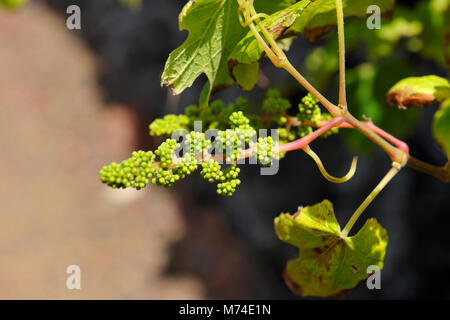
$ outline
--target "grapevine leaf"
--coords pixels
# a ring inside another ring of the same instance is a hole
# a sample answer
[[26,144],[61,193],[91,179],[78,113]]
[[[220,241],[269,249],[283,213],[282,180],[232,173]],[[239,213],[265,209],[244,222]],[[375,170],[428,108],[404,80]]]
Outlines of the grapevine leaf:
[[430,76],[416,77],[412,77],[406,78],[400,81],[391,88],[387,94],[387,102],[391,105],[397,105],[401,108],[405,108],[409,106],[413,106],[420,107],[442,101],[446,98],[450,96],[450,84],[448,80],[434,75],[428,75]]
[[[179,94],[192,85],[195,80],[204,72],[212,86],[207,87],[209,91],[230,85],[234,82],[229,73],[227,63],[229,54],[236,44],[247,32],[240,24],[238,20],[238,5],[236,0],[197,0],[186,3],[179,17],[179,30],[188,30],[189,36],[185,42],[171,53],[166,63],[162,78],[162,84],[171,88],[174,94]],[[293,0],[259,0],[257,5],[258,9],[271,13],[292,4]]]
[[442,146],[446,153],[449,160],[450,158],[450,98],[444,101],[441,105],[439,109],[434,116],[432,130],[433,128],[433,134],[437,142]]
[[231,70],[233,79],[235,79],[239,87],[243,89],[248,91],[252,90],[258,79],[259,71],[259,66],[256,62],[252,64],[240,64]]
[[[263,23],[266,28],[272,35],[275,40],[292,37],[300,33],[307,38],[312,41],[330,31],[336,23],[336,0],[322,0],[313,2],[310,0],[302,0],[286,8],[274,13],[266,20]],[[262,48],[254,37],[250,30],[239,42],[235,47],[229,58],[230,62],[229,65],[231,69],[239,64],[252,64],[257,62],[261,59],[263,52]],[[387,15],[393,11],[395,0],[360,0],[356,1],[352,0],[344,0],[343,3],[345,17],[366,17],[367,8],[371,5],[379,5],[382,14]],[[237,78],[237,82],[244,82]]]
[[284,274],[286,282],[294,293],[304,296],[339,297],[354,288],[368,277],[367,268],[373,264],[382,269],[388,240],[387,231],[373,218],[368,220],[362,228],[355,236],[345,237],[341,235],[339,225],[335,217],[331,202],[325,200],[320,203],[310,207],[299,208],[298,212],[294,215],[284,214],[275,219],[275,230],[280,239],[300,249],[299,257],[289,261]]

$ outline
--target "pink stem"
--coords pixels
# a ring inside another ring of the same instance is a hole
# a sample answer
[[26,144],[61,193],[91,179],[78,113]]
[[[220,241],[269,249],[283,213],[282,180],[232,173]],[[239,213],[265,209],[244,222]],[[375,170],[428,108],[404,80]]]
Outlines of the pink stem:
[[[276,148],[275,152],[286,152],[305,148],[306,146],[329,130],[335,127],[344,128],[353,128],[353,126],[345,121],[345,119],[341,117],[337,117],[329,121],[325,121],[321,122],[320,127],[312,133],[300,139],[291,142],[286,144],[280,145]],[[409,154],[409,146],[404,142],[396,138],[390,134],[375,125],[370,121],[365,121],[367,122],[362,122],[365,126],[372,130],[407,154]],[[244,151],[243,158],[251,157],[253,149],[251,148]]]
[[[403,141],[393,136],[375,125],[370,121],[365,121],[367,122],[362,122],[364,125],[385,139],[390,142],[401,150],[407,154],[409,154],[409,146]],[[354,127],[350,124],[345,122],[338,126],[341,128],[352,128]],[[326,125],[328,121],[321,122],[321,126],[325,126]]]
[[[339,117],[323,123],[319,128],[312,133],[304,137],[286,144],[280,145],[274,151],[278,153],[281,152],[286,152],[305,148],[308,145],[313,141],[332,128],[340,126],[344,122],[344,118]],[[249,149],[245,149],[243,153],[242,158],[246,158],[251,157],[253,151],[253,147]]]
[[308,145],[313,141],[332,128],[340,126],[344,122],[344,118],[338,117],[326,122],[322,125],[316,130],[312,133],[302,138],[289,143],[278,146],[275,152],[286,152],[305,148]]

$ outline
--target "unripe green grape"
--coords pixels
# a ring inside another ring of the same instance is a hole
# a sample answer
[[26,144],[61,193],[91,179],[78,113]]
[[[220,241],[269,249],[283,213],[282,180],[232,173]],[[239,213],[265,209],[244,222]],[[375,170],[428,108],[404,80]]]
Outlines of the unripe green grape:
[[238,179],[233,179],[233,180],[217,184],[217,193],[224,196],[232,196],[236,190],[236,187],[242,182]]
[[236,162],[243,154],[243,150],[245,149],[246,137],[246,131],[238,129],[233,130],[228,128],[226,131],[219,131],[217,137],[216,149],[227,157],[225,159],[227,163]]
[[149,127],[151,136],[165,137],[169,137],[176,131],[182,129],[188,129],[190,121],[186,115],[171,115],[173,114],[164,116],[165,117],[161,119],[157,119],[152,122]]
[[138,189],[144,188],[148,184],[149,180],[155,172],[153,166],[153,162],[155,158],[154,152],[135,151],[129,159],[123,161],[119,164],[114,162],[109,165],[102,168],[99,173],[102,182],[114,188],[125,188],[132,187]]
[[280,126],[284,126],[286,124],[287,120],[287,118],[281,114],[276,114],[273,119],[273,120],[276,124]]
[[273,140],[271,136],[263,138],[259,138],[257,143],[254,149],[254,151],[256,154],[256,158],[258,162],[259,163],[264,166],[270,166],[273,164],[273,160],[278,158],[278,154],[274,152],[275,150],[275,145]]
[[198,158],[202,158],[206,154],[208,150],[211,146],[211,140],[205,140],[205,137],[204,133],[192,131],[184,137],[184,149],[186,153],[182,157],[179,162],[187,164],[198,164]]
[[212,159],[208,159],[202,163],[202,169],[201,174],[203,178],[211,183],[218,181],[222,181],[223,173],[221,169],[221,165],[216,161]]
[[312,133],[313,133],[313,131],[312,127],[303,125],[299,125],[297,128],[297,133],[300,138],[304,137]]
[[234,165],[228,167],[224,170],[223,171],[223,176],[222,180],[229,180],[236,179],[238,176],[240,172],[240,168]]
[[196,164],[182,163],[182,164],[175,166],[177,167],[172,168],[172,172],[180,177],[180,179],[184,179],[187,176],[193,173],[198,169],[198,165]]
[[278,132],[279,140],[282,141],[287,141],[289,142],[295,140],[296,136],[296,134],[290,130],[289,130],[286,128],[280,128],[279,130],[278,128]]
[[244,128],[249,126],[250,120],[246,117],[244,115],[242,111],[237,111],[239,112],[234,112],[230,115],[229,120],[230,125],[232,129],[234,129],[244,127]]
[[256,135],[256,131],[250,124],[250,120],[246,117],[245,117],[243,112],[241,111],[237,111],[239,112],[234,112],[230,115],[229,120],[230,125],[232,129],[234,129],[237,139],[241,141],[245,141],[245,143],[249,143],[250,139],[251,138]]
[[317,126],[320,124],[321,118],[321,112],[320,108],[318,104],[318,100],[310,94],[309,94],[302,98],[302,102],[298,106],[299,112],[297,115],[298,120],[303,123],[311,124]]
[[167,139],[166,141],[161,144],[155,152],[156,155],[159,156],[160,160],[160,165],[162,168],[166,168],[170,166],[173,162],[175,152],[175,148],[176,149],[180,147],[180,145],[176,140],[172,139]]
[[166,187],[170,187],[176,184],[176,182],[180,180],[181,177],[170,169],[165,170],[161,168],[156,172],[156,176],[152,179],[152,183],[158,185],[164,186]]
[[[322,134],[321,138],[326,138],[332,135],[340,133],[339,132],[339,128],[337,127],[335,127]],[[321,120],[324,121],[329,121],[333,119],[333,117],[332,115],[328,113],[323,113],[322,116]]]
[[223,182],[218,184],[217,187],[217,193],[224,196],[232,196],[235,191],[237,186],[240,185],[241,181],[237,178],[241,169],[238,168],[234,165],[231,166],[226,168],[226,169],[222,171],[223,175],[221,176],[220,180],[225,182]]
[[238,97],[235,102],[235,103],[229,105],[228,107],[224,108],[217,118],[219,123],[219,128],[224,129],[229,128],[229,120],[232,113],[241,111],[244,114],[248,112],[249,107],[248,102],[245,98],[241,97]]

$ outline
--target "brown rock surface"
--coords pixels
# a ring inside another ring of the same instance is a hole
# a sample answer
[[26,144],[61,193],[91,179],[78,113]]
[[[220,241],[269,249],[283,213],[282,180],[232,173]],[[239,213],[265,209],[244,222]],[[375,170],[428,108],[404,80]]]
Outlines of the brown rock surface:
[[[65,28],[65,22],[40,5],[32,3],[22,10],[14,13],[0,10],[0,251],[0,299],[64,299],[68,298],[131,299],[175,299],[180,298],[195,299],[203,297],[203,287],[198,280],[187,276],[168,277],[163,275],[168,259],[167,248],[185,234],[185,224],[173,194],[161,188],[151,188],[138,192],[116,192],[105,187],[97,180],[97,172],[104,164],[127,157],[133,149],[135,116],[125,108],[116,106],[106,108],[98,92],[96,81],[96,61],[82,43]],[[68,290],[66,286],[66,267],[74,264],[80,266],[82,274],[82,290]]]

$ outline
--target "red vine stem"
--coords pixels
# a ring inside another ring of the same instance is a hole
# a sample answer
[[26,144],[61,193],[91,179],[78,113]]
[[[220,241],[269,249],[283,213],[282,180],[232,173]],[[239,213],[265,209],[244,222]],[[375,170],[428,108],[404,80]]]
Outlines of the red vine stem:
[[313,141],[322,135],[329,130],[335,127],[339,127],[346,120],[341,117],[337,117],[325,123],[312,133],[304,137],[289,143],[281,145],[276,148],[276,152],[285,152],[295,150],[302,149],[309,145]]
[[[276,153],[293,151],[296,150],[303,149],[309,145],[309,144],[329,130],[335,127],[339,127],[346,119],[339,117],[337,118],[333,118],[332,120],[324,122],[319,128],[312,133],[306,136],[291,142],[277,146],[275,149]],[[253,147],[248,149],[244,150],[242,158],[246,158],[251,157],[253,152]]]
[[[407,154],[409,154],[409,147],[407,143],[393,136],[387,132],[377,126],[370,121],[365,121],[367,122],[360,122],[370,129],[375,132],[382,137]],[[345,122],[340,125],[339,124],[339,128],[355,128],[350,124],[346,122]],[[325,121],[320,124],[320,126],[324,125],[324,124],[329,121]]]

